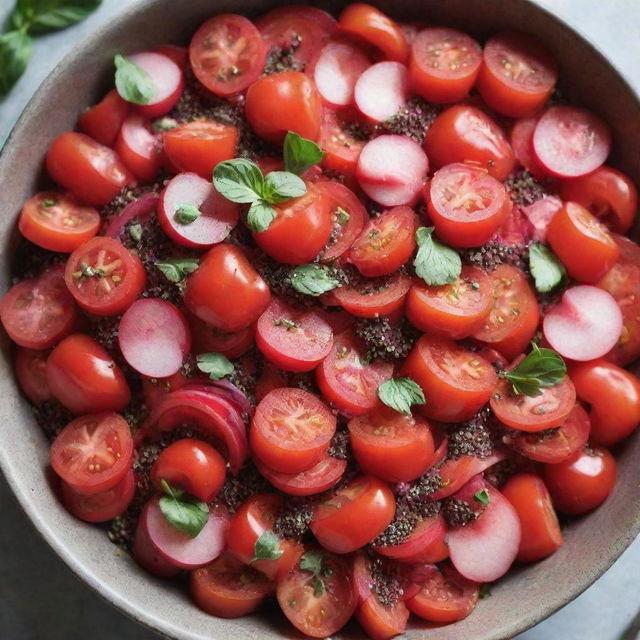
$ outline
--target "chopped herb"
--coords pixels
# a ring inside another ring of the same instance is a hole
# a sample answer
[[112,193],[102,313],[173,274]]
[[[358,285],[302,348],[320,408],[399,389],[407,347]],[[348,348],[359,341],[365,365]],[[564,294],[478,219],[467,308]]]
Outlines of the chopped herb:
[[336,210],[336,219],[339,225],[344,225],[348,222],[350,218],[350,214],[346,210],[339,206]]
[[566,277],[566,270],[558,258],[548,246],[540,243],[535,243],[530,247],[529,254],[529,265],[531,273],[534,279],[536,290],[542,293],[546,293],[551,291],[558,286],[563,283]]
[[461,259],[458,253],[433,238],[434,227],[420,227],[416,232],[416,240],[418,249],[414,263],[416,274],[431,286],[439,286],[455,282],[460,275],[462,268]]
[[280,540],[274,532],[270,530],[265,530],[260,536],[256,542],[254,548],[254,555],[251,561],[266,559],[277,559],[281,557],[284,551],[280,548]]
[[135,104],[142,105],[148,104],[154,96],[156,88],[150,75],[142,68],[121,55],[115,55],[114,62],[116,67],[115,78],[115,83],[118,93],[124,100]]
[[178,126],[178,123],[176,119],[169,117],[164,117],[157,120],[152,123],[152,131],[157,133],[160,132],[172,130]]
[[563,380],[567,372],[566,364],[561,356],[551,349],[541,348],[536,344],[532,342],[532,350],[520,364],[510,371],[503,371],[498,375],[511,383],[513,393],[517,395],[526,395],[532,397],[540,395],[544,387],[554,386]]
[[135,242],[140,242],[142,238],[142,224],[134,224],[129,227],[129,234],[131,238]]
[[170,282],[178,283],[185,279],[188,275],[192,273],[198,268],[199,262],[197,258],[177,258],[155,263],[156,266]]
[[159,505],[162,513],[169,524],[175,528],[193,538],[197,536],[206,524],[208,520],[209,514],[208,506],[203,502],[195,499],[182,491],[170,486],[163,478],[160,482],[165,494],[160,498]]
[[405,415],[411,416],[411,407],[416,404],[425,404],[426,400],[423,392],[419,385],[413,380],[404,376],[403,378],[393,378],[382,383],[378,389],[378,396],[384,404]]
[[182,224],[188,224],[192,223],[200,217],[201,213],[198,207],[192,204],[187,203],[178,206],[174,215],[175,219]]
[[282,317],[274,320],[274,326],[283,326],[289,331],[296,329],[300,326],[297,323],[287,318]]
[[328,269],[318,264],[305,264],[297,267],[291,271],[291,283],[293,288],[301,293],[312,296],[318,296],[334,289],[340,286],[339,281],[329,275]]
[[233,373],[234,369],[234,365],[222,354],[214,352],[210,352],[208,353],[201,354],[196,357],[198,369],[204,373],[207,373],[212,380],[218,380]]
[[324,594],[325,590],[325,586],[323,578],[329,577],[332,573],[331,568],[324,565],[324,553],[312,550],[305,553],[300,560],[299,567],[302,570],[308,571],[313,574],[312,584],[314,588],[314,596],[318,597]]
[[54,206],[57,204],[57,200],[53,199],[45,199],[42,203],[42,207],[49,208]]
[[480,503],[481,505],[486,506],[490,503],[490,495],[487,489],[483,488],[474,494],[474,499]]

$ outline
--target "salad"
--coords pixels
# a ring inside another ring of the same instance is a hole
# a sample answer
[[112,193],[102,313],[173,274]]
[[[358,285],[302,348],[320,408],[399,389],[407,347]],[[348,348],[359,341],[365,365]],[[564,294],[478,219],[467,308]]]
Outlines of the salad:
[[640,423],[640,381],[626,368],[640,356],[640,247],[627,237],[637,212],[637,189],[625,174],[606,164],[613,143],[610,128],[596,115],[567,101],[558,88],[557,63],[541,43],[526,33],[495,33],[482,43],[450,26],[397,22],[369,4],[348,5],[337,19],[316,7],[286,5],[251,20],[236,14],[215,15],[197,29],[188,47],[172,45],[115,57],[114,89],[50,144],[44,164],[52,184],[26,201],[17,222],[23,238],[15,257],[13,283],[0,302],[0,321],[15,345],[15,375],[50,443],[51,466],[59,481],[58,498],[73,516],[90,523],[103,523],[107,534],[146,570],[167,580],[186,574],[193,603],[212,616],[239,618],[274,600],[294,627],[312,637],[330,637],[355,616],[370,638],[381,640],[403,633],[411,615],[439,625],[466,618],[514,563],[532,563],[550,556],[563,544],[562,523],[598,508],[615,487],[617,465],[612,452]]

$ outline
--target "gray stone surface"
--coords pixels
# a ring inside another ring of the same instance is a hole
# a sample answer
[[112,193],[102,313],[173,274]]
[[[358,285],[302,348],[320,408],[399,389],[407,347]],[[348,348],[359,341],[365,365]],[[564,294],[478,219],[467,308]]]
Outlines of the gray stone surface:
[[[2,518],[0,529],[0,639],[5,640],[151,640],[157,637],[115,611],[73,576],[55,555],[41,540],[14,500],[0,476],[0,511]],[[540,625],[520,636],[517,640],[632,640],[637,635],[636,616],[640,607],[640,575],[637,570],[640,560],[640,540],[637,540],[603,578],[575,601]],[[601,49],[640,91],[640,68],[637,63],[640,58],[640,1],[635,0],[537,0],[540,4],[568,20]],[[92,29],[136,0],[103,0],[102,8],[82,24],[70,30],[38,39],[30,66],[10,96],[0,103],[0,145],[4,141],[19,114],[40,82],[66,52],[81,38],[91,33]],[[0,20],[9,12],[13,3],[8,0],[0,0]]]

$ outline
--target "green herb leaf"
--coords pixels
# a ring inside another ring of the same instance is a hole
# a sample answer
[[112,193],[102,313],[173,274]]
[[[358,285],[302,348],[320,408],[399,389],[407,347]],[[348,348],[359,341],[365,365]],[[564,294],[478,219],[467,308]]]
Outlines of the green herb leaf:
[[264,191],[264,177],[259,167],[253,162],[240,158],[220,162],[213,170],[213,183],[218,192],[230,201],[243,204],[254,203],[262,198]]
[[526,395],[532,397],[542,394],[542,388],[553,386],[561,382],[565,376],[567,371],[566,365],[562,357],[552,349],[542,348],[532,342],[532,350],[522,362],[512,370],[499,373],[500,377],[507,379],[511,384],[513,393],[517,395]]
[[338,223],[342,226],[348,222],[350,218],[350,214],[342,207],[338,207],[336,210],[336,219]]
[[140,242],[142,238],[142,225],[137,223],[129,226],[129,234],[132,240],[136,242]]
[[418,404],[425,404],[426,400],[423,392],[419,385],[410,378],[404,377],[402,378],[393,378],[382,383],[378,389],[378,396],[384,404],[405,415],[410,416],[412,406]]
[[484,506],[487,506],[490,502],[490,495],[487,489],[483,488],[474,494],[474,499]]
[[153,132],[158,133],[158,132],[169,131],[177,127],[179,122],[173,118],[167,117],[163,117],[153,122],[151,126]]
[[263,199],[270,204],[277,204],[292,198],[300,197],[306,193],[306,186],[303,180],[293,173],[282,171],[273,171],[266,175],[264,184]]
[[554,289],[564,281],[566,276],[566,270],[558,258],[548,246],[540,243],[535,243],[530,247],[529,256],[529,264],[531,273],[534,279],[537,291],[542,292],[548,292]]
[[32,42],[30,37],[26,33],[16,30],[5,33],[0,36],[0,95],[6,94],[10,91],[26,69],[32,50]]
[[213,380],[218,380],[231,374],[234,370],[234,365],[222,354],[214,352],[207,353],[201,354],[196,357],[198,369],[203,372],[209,374],[209,377]]
[[414,262],[416,274],[431,286],[439,286],[452,283],[459,277],[462,269],[461,259],[458,253],[452,249],[442,244],[437,240],[433,238],[434,227],[420,227],[416,232],[416,241],[419,247]]
[[25,30],[32,34],[40,34],[63,29],[82,21],[96,9],[101,4],[101,0],[18,0],[17,4],[11,19],[14,26]]
[[481,599],[485,599],[491,596],[491,589],[489,584],[483,584],[480,586],[479,593],[479,598]]
[[175,219],[182,224],[189,224],[193,222],[201,216],[201,212],[196,205],[190,204],[186,203],[186,204],[179,205],[174,215]]
[[174,259],[170,259],[163,262],[158,262],[154,264],[170,282],[179,283],[198,268],[199,262],[197,258],[178,258]]
[[171,526],[193,538],[197,536],[208,521],[209,513],[207,504],[189,496],[179,489],[172,487],[162,478],[160,482],[166,495],[160,497],[159,505],[162,513]]
[[339,287],[340,283],[334,278],[330,276],[326,268],[318,264],[305,264],[297,267],[292,270],[290,275],[292,287],[301,293],[312,296],[318,296]]
[[309,571],[315,575],[321,575],[323,568],[323,562],[324,554],[319,551],[312,550],[307,552],[301,557],[299,565],[300,569],[303,570]]
[[270,225],[277,215],[276,210],[269,204],[262,200],[257,200],[252,203],[249,209],[246,222],[249,229],[255,232],[262,232],[269,228]]
[[280,540],[274,532],[270,530],[265,530],[260,536],[256,542],[254,548],[254,556],[251,561],[263,559],[277,559],[281,557],[284,551],[280,548]]
[[144,69],[119,54],[115,56],[114,61],[116,67],[115,78],[115,85],[119,95],[126,101],[134,104],[143,105],[148,104],[153,97],[155,92],[155,86],[151,77]]
[[315,597],[319,597],[323,595],[325,591],[325,587],[324,582],[319,576],[314,576],[312,583],[314,589],[313,593]]
[[303,173],[312,166],[318,163],[322,160],[324,154],[319,146],[310,140],[306,139],[291,131],[289,131],[285,137],[283,151],[285,171],[299,175]]

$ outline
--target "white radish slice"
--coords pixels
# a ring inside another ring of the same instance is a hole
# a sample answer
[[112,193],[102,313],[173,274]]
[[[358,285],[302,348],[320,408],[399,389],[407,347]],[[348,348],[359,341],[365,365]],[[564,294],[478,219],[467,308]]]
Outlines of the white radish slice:
[[133,547],[133,555],[140,566],[150,573],[159,577],[172,577],[180,573],[180,569],[168,561],[158,552],[153,544],[145,527],[142,523],[143,518],[139,518],[135,533]]
[[159,53],[151,52],[141,52],[128,56],[128,60],[142,68],[150,76],[154,86],[154,95],[146,105],[137,105],[137,110],[143,115],[149,118],[159,117],[169,112],[178,100],[184,87],[184,74],[178,65],[168,57]]
[[385,61],[373,65],[361,74],[355,85],[354,96],[357,107],[364,115],[376,122],[385,121],[394,115],[407,103],[408,91],[407,67],[399,62]]
[[562,206],[562,201],[555,196],[545,196],[530,205],[522,206],[521,209],[524,214],[529,220],[534,229],[533,236],[533,240],[537,242],[545,242],[546,238],[548,225],[555,214]]
[[620,337],[623,326],[622,312],[615,299],[607,292],[594,286],[582,285],[566,289],[560,302],[548,311],[544,318],[543,324],[544,336],[554,350],[567,358],[579,361],[589,361],[605,355],[615,346]]
[[335,106],[347,106],[353,102],[355,85],[360,76],[371,64],[369,58],[359,49],[350,43],[345,41],[336,40],[328,42],[322,50],[316,63],[314,71],[314,80],[319,93],[326,102]]
[[191,338],[189,326],[184,316],[172,303],[156,298],[136,300],[123,315],[119,324],[118,339],[121,352],[128,363],[137,371],[145,376],[161,378],[171,376],[179,370],[191,347]]
[[207,564],[217,558],[223,552],[226,542],[226,536],[229,525],[228,513],[224,507],[211,507],[207,522],[197,536],[193,538],[177,529],[170,524],[162,513],[159,502],[160,497],[156,496],[147,503],[141,515],[141,524],[144,528],[153,547],[159,556],[174,566],[183,569],[192,569]]
[[356,169],[356,177],[363,191],[374,200],[384,206],[411,205],[415,203],[422,189],[429,167],[427,156],[419,144],[410,138],[399,135],[382,135],[372,140],[365,145],[360,155]]
[[[450,529],[447,539],[451,560],[456,569],[466,578],[480,583],[491,582],[501,577],[509,570],[517,555],[521,538],[521,526],[516,511],[503,495],[480,476],[476,476],[453,497],[466,501],[480,515],[464,526]],[[485,507],[473,496],[480,490],[487,490],[489,502]]]

